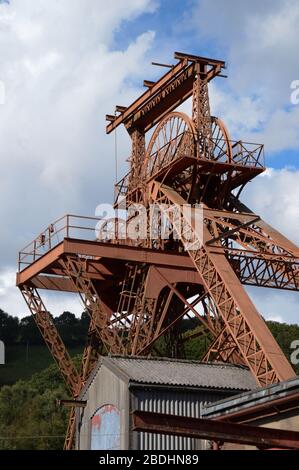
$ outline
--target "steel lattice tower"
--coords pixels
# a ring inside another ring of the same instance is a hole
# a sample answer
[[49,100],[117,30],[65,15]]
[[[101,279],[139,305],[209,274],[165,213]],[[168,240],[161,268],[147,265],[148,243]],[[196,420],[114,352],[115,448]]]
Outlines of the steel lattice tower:
[[[201,360],[230,362],[248,366],[260,387],[291,378],[294,372],[242,285],[294,290],[299,288],[298,249],[295,245],[242,203],[240,197],[246,184],[265,170],[263,145],[233,142],[221,119],[211,116],[208,85],[211,80],[222,75],[225,62],[181,53],[175,53],[176,64],[156,82],[144,81],[145,91],[130,107],[117,106],[115,115],[107,115],[107,134],[124,124],[132,140],[129,173],[116,186],[115,208],[128,209],[131,204],[142,204],[149,213],[153,204],[159,208],[160,218],[147,218],[157,237],[131,240],[127,233],[122,237],[110,235],[124,222],[113,218],[100,225],[101,235],[105,234],[105,241],[96,239],[93,229],[96,219],[69,215],[52,224],[20,253],[17,283],[55,360],[58,364],[72,395],[76,398],[94,367],[100,354],[147,355],[154,351],[158,340],[163,337],[163,353],[172,357],[182,357],[188,340],[205,335],[208,348]],[[41,298],[41,289],[78,293],[91,319],[81,370],[77,371]],[[187,218],[183,208],[187,204],[192,208],[202,205],[204,225],[200,234],[192,216]],[[188,98],[192,98],[192,117],[174,110]],[[73,409],[71,415],[65,448],[71,448],[75,430]],[[183,332],[182,321],[189,316],[194,324],[194,331]],[[168,227],[170,236],[166,240],[162,237],[161,214]],[[129,212],[130,226],[139,226],[138,215]],[[169,209],[176,207],[176,218]],[[185,230],[180,239],[181,226]]]

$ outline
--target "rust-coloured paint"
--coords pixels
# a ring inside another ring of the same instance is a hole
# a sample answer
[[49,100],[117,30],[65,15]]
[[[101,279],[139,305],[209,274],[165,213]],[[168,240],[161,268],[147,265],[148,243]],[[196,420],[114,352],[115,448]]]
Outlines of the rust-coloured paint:
[[111,405],[105,405],[96,411],[94,415],[91,420],[91,450],[120,450],[120,415],[119,411],[115,406]]
[[[151,203],[160,209],[161,216],[151,218],[152,230],[158,237],[135,240],[118,238],[100,243],[95,233],[98,218],[68,215],[51,224],[19,253],[19,268],[17,283],[40,330],[74,397],[78,396],[84,384],[71,359],[40,296],[38,289],[78,292],[93,322],[93,331],[97,338],[96,354],[90,354],[89,345],[83,355],[82,370],[91,372],[101,345],[112,354],[138,355],[150,353],[158,339],[164,335],[167,344],[166,355],[184,356],[184,339],[181,329],[183,318],[191,309],[185,309],[190,299],[198,299],[204,313],[195,315],[202,334],[209,334],[212,340],[202,360],[230,362],[249,366],[259,386],[265,386],[292,378],[295,373],[241,284],[299,291],[299,251],[296,246],[243,204],[240,197],[245,185],[265,171],[264,145],[231,140],[228,131],[222,121],[211,116],[208,84],[217,77],[223,77],[224,61],[176,52],[174,56],[177,63],[155,83],[147,82],[148,89],[129,106],[117,106],[116,113],[108,116],[107,134],[124,124],[131,138],[130,172],[116,185],[115,204],[119,209],[125,197],[126,208],[133,204],[142,204],[150,214]],[[92,430],[95,446],[117,445],[103,437],[112,435],[108,430],[102,431],[107,425],[118,428],[117,413],[108,408],[95,413]],[[203,240],[182,212],[174,219],[166,208],[187,203],[193,206],[204,204]],[[192,116],[188,117],[174,110],[192,96]],[[181,268],[196,271],[197,278],[187,279]],[[168,268],[163,279],[155,275],[154,268]],[[186,234],[196,243],[186,254]],[[75,434],[75,419],[71,419],[68,436]],[[146,144],[149,130],[156,126],[150,145]],[[178,270],[179,279],[173,279],[168,267]],[[172,229],[168,240],[163,237],[166,225]],[[137,221],[129,217],[131,227]],[[203,241],[200,250],[193,247]],[[67,439],[68,449],[73,439]]]

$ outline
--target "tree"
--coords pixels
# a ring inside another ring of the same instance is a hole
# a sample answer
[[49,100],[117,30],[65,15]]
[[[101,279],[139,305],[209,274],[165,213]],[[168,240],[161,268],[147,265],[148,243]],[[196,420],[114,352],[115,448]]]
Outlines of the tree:
[[[293,324],[291,325],[283,323],[280,323],[272,321],[268,321],[267,324],[277,342],[281,348],[288,360],[290,360],[290,357],[293,351],[291,348],[292,341],[299,340],[299,325]],[[299,373],[299,364],[295,364],[293,367],[298,375]]]
[[57,326],[66,326],[71,327],[77,324],[79,320],[78,320],[74,314],[68,311],[64,311],[60,316],[56,317],[54,321]]
[[0,450],[49,450],[62,449],[67,425],[67,410],[63,408],[58,408],[56,403],[57,399],[67,398],[67,392],[56,365],[53,365],[42,372],[33,376],[31,380],[27,381],[19,381],[12,386],[5,386],[0,389]]
[[78,343],[76,327],[77,327],[79,321],[73,313],[65,311],[58,317],[54,318],[54,322],[63,340],[67,346],[71,346]]
[[19,333],[19,323],[18,318],[14,317],[11,316],[0,309],[0,340],[1,340],[7,345],[11,345],[16,343],[18,339]]
[[30,345],[35,345],[44,343],[43,339],[39,331],[35,321],[32,315],[22,318],[19,323],[20,337],[20,341],[23,345],[24,344],[30,343]]

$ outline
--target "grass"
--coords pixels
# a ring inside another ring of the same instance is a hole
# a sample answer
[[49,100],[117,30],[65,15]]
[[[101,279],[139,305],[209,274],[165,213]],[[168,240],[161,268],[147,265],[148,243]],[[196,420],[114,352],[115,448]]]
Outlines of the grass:
[[[43,370],[53,363],[53,359],[46,346],[40,345],[35,345],[29,346],[27,351],[26,345],[19,345],[15,346],[7,346],[5,351],[6,355],[5,359],[6,365],[0,365],[0,386],[13,384],[20,379],[30,379],[32,375]],[[82,353],[83,348],[79,346],[80,347],[68,348],[70,355],[74,356]]]

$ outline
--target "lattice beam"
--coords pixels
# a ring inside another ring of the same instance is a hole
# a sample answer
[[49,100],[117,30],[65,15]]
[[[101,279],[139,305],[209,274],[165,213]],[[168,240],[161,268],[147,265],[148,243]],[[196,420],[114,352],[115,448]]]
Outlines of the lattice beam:
[[[257,382],[262,386],[291,378],[296,375],[248,296],[223,253],[216,253],[207,245],[202,245],[201,235],[196,232],[192,223],[184,218],[183,207],[186,201],[172,190],[158,183],[154,183],[152,189],[152,198],[160,207],[167,217],[168,213],[164,208],[175,203],[181,212],[181,217],[188,232],[193,234],[195,244],[201,247],[193,250],[186,246],[188,252],[196,268],[202,277],[204,285],[212,298],[223,321],[229,333],[238,347],[240,353],[256,378]],[[211,236],[205,225],[203,231],[205,243]],[[181,226],[179,221],[172,221],[174,225],[179,222],[176,228],[179,234]]]
[[128,188],[129,192],[132,191],[140,186],[143,180],[143,176],[142,171],[145,155],[145,136],[144,131],[140,131],[137,127],[131,131],[132,147],[132,151],[130,161],[131,170],[129,180],[129,184]]
[[37,290],[31,287],[24,285],[19,288],[43,337],[45,342],[58,366],[67,385],[73,397],[77,396],[81,387],[81,379],[65,346],[58,332],[51,316],[47,310]]
[[109,323],[113,317],[113,313],[102,300],[97,289],[94,284],[93,280],[85,276],[85,260],[78,257],[68,257],[63,262],[64,268],[66,272],[72,280],[76,288],[87,311],[90,315],[94,326],[101,341],[105,346],[107,350],[116,353],[122,351],[122,344],[116,329],[112,329],[108,328]]
[[210,345],[207,352],[203,358],[203,361],[209,362],[213,361],[228,362],[235,364],[246,365],[246,363],[240,354],[238,350],[238,346],[234,340],[232,336],[228,331],[226,327],[224,327],[214,341]]
[[196,74],[193,86],[193,101],[192,116],[198,136],[199,154],[201,158],[209,158],[210,154],[212,127],[208,88],[207,67],[203,64],[196,64]]

